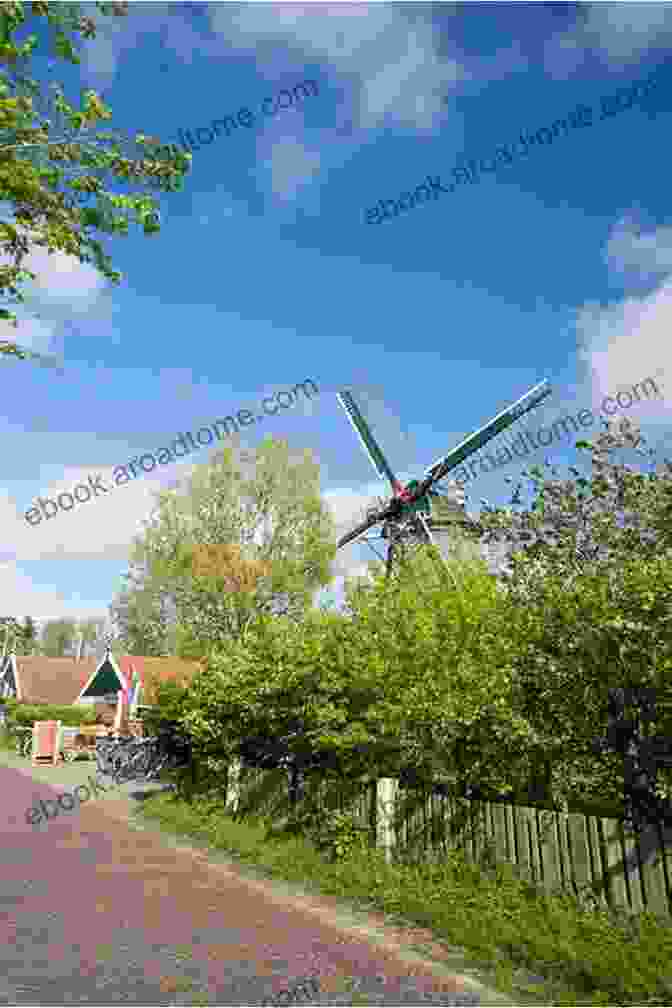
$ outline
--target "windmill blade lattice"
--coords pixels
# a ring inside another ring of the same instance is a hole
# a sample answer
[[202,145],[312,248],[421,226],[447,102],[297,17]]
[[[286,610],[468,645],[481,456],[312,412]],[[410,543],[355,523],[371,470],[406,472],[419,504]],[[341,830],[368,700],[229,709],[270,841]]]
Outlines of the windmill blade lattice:
[[343,391],[336,395],[357,435],[378,476],[382,479],[387,479],[394,490],[398,486],[398,482],[373,434],[369,425],[364,419],[350,391]]
[[475,454],[496,437],[538,406],[552,391],[548,382],[544,380],[499,413],[486,424],[461,441],[445,458],[439,460],[426,470],[425,477],[418,489],[418,495],[423,494],[435,483],[443,479],[449,473],[468,458]]

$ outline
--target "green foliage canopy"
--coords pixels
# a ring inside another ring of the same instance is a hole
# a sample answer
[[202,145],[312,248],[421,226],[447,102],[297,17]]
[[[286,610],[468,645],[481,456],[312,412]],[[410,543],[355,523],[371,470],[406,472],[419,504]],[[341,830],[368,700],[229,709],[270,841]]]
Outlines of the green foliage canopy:
[[[292,457],[287,443],[268,438],[246,459],[234,457],[234,448],[223,449],[208,462],[196,467],[184,490],[159,493],[155,510],[135,542],[125,592],[113,605],[113,613],[123,633],[130,634],[131,625],[156,647],[166,647],[170,625],[174,626],[177,650],[181,657],[200,658],[227,639],[243,637],[258,614],[275,612],[297,619],[307,610],[316,592],[329,580],[331,560],[336,550],[333,523],[319,495],[319,470],[308,453]],[[232,590],[229,568],[198,575],[194,562],[200,547],[227,545],[238,547],[247,570],[257,567],[265,572],[244,590]]]
[[[96,38],[96,23],[81,11],[82,4],[0,2],[0,198],[13,209],[14,220],[0,220],[0,249],[8,261],[0,267],[0,293],[6,300],[6,307],[0,307],[0,319],[16,327],[19,322],[11,307],[25,302],[24,284],[37,276],[22,265],[32,248],[40,247],[65,253],[94,266],[115,285],[122,280],[95,234],[128,235],[130,222],[140,225],[147,236],[158,233],[160,226],[156,201],[151,195],[116,193],[106,187],[110,181],[125,184],[146,179],[165,192],[180,190],[192,156],[171,148],[168,157],[158,157],[160,141],[138,133],[133,142],[135,157],[122,157],[122,145],[126,142],[118,131],[101,131],[96,124],[113,116],[94,90],[83,91],[79,110],[66,101],[62,86],[53,83],[53,111],[59,121],[39,116],[34,104],[47,100],[42,87],[24,72],[38,44],[38,36],[32,33],[20,42],[16,37],[30,18],[51,30],[53,51],[58,58],[76,66],[80,61],[75,45],[77,38]],[[11,354],[23,359],[41,356],[18,346],[14,340],[4,339],[0,341],[0,354]],[[103,16],[125,16],[129,11],[126,3],[96,3]],[[92,193],[96,206],[79,207],[73,198],[76,191]]]

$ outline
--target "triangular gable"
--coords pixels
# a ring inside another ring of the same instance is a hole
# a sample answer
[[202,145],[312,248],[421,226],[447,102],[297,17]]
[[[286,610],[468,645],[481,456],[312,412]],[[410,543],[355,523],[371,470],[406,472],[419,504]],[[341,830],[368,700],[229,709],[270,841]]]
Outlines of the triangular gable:
[[11,662],[7,663],[3,680],[11,686],[13,680],[17,701],[26,703],[70,705],[74,702],[84,683],[92,674],[96,667],[95,659],[51,658],[43,656],[18,656],[12,653]]
[[82,689],[77,699],[91,698],[116,693],[121,689],[125,690],[127,686],[126,681],[110,652],[108,652]]
[[138,706],[152,706],[156,701],[156,688],[159,683],[172,682],[187,686],[201,666],[197,661],[178,658],[174,656],[154,657],[127,655],[118,657],[118,664],[128,682],[132,684],[136,676],[140,683],[139,693],[132,704],[133,710]]
[[18,682],[18,673],[16,663],[16,657],[12,652],[8,657],[6,661],[0,677],[0,697],[13,697],[19,699]]

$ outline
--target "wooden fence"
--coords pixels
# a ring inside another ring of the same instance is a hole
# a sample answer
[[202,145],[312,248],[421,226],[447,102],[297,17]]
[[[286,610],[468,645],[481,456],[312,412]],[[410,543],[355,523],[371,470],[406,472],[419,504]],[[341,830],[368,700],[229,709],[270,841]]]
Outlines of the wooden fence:
[[582,813],[565,813],[500,802],[463,801],[466,812],[461,821],[459,803],[453,799],[437,795],[425,796],[419,801],[416,794],[396,791],[391,828],[394,834],[392,849],[434,856],[452,847],[460,847],[471,862],[481,863],[488,847],[494,860],[515,866],[516,874],[548,891],[563,891],[577,897],[591,894],[600,907],[622,908],[636,913],[647,909],[662,917],[672,917],[672,830],[649,826],[639,837],[625,831],[621,820]]
[[[582,813],[566,813],[498,802],[457,800],[444,796],[400,789],[396,779],[382,778],[365,781],[331,783],[307,780],[306,792],[323,808],[349,809],[360,828],[369,835],[371,844],[383,850],[388,861],[400,854],[422,859],[439,859],[450,849],[461,849],[469,861],[482,864],[487,852],[493,862],[512,864],[517,875],[548,891],[561,891],[581,898],[590,893],[600,908],[620,908],[634,913],[649,910],[661,917],[672,917],[672,829],[652,825],[638,837],[624,831],[621,820]],[[282,818],[287,808],[287,776],[281,771],[250,770],[238,764],[229,768],[227,799],[232,809]]]

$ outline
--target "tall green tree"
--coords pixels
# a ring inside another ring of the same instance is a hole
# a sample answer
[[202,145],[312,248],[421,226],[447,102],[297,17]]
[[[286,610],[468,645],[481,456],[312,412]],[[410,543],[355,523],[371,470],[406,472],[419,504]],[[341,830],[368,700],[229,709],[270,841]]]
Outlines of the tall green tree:
[[161,657],[174,653],[175,630],[170,621],[170,610],[169,601],[149,575],[147,569],[141,564],[133,564],[125,576],[123,585],[110,607],[110,613],[117,632],[117,645],[123,653],[152,657]]
[[[111,184],[152,181],[161,192],[179,191],[191,157],[139,132],[131,142],[116,131],[100,131],[98,122],[112,119],[112,113],[93,89],[82,92],[80,108],[67,103],[62,85],[52,84],[53,99],[44,94],[45,88],[29,76],[29,62],[39,42],[35,32],[24,37],[26,27],[43,27],[50,36],[54,55],[70,64],[78,65],[77,40],[96,38],[96,24],[79,4],[0,2],[0,199],[12,208],[14,219],[0,222],[0,249],[10,262],[0,267],[0,297],[5,298],[5,307],[0,307],[0,319],[17,326],[17,317],[12,308],[25,302],[24,284],[37,276],[22,265],[32,248],[39,246],[60,251],[94,266],[115,285],[121,281],[123,275],[115,270],[96,234],[128,235],[130,222],[141,226],[147,236],[161,230],[156,200],[146,193],[118,194],[105,187]],[[0,340],[0,353],[26,359],[40,357],[7,338]],[[128,12],[128,3],[98,3],[94,6],[105,16],[124,17]],[[89,193],[95,204],[86,207],[76,204],[76,193]],[[38,114],[36,105],[47,105],[51,119]],[[131,148],[130,157],[122,156],[122,146]]]
[[15,617],[0,617],[0,655],[4,647],[6,655],[13,651],[18,655],[30,655],[39,652],[38,632],[32,617],[26,616],[22,625]]
[[13,651],[18,654],[23,654],[22,644],[23,642],[23,633],[22,628],[18,620],[14,617],[0,617],[0,656],[4,652],[6,656]]
[[22,645],[25,654],[33,654],[37,652],[38,644],[38,630],[31,616],[26,616],[22,628]]
[[77,628],[77,637],[75,643],[78,647],[81,634],[81,652],[83,658],[89,655],[95,655],[97,650],[100,646],[104,629],[104,620],[91,619],[79,621]]
[[[292,455],[286,443],[267,439],[255,450],[253,471],[246,476],[246,462],[227,447],[210,461],[196,468],[184,492],[170,491],[159,494],[155,513],[135,541],[132,557],[130,598],[120,600],[127,610],[139,606],[143,596],[148,602],[144,615],[157,630],[163,618],[157,600],[172,607],[180,653],[191,658],[207,654],[215,644],[243,636],[253,620],[261,613],[284,614],[296,619],[309,608],[317,591],[330,580],[330,564],[335,552],[335,531],[332,520],[320,497],[318,469],[308,452]],[[233,577],[230,565],[210,573],[196,573],[195,558],[199,548],[214,545],[240,547],[241,577]]]
[[77,625],[75,621],[66,619],[58,619],[45,622],[42,631],[41,651],[46,657],[66,657],[74,654],[77,640]]

